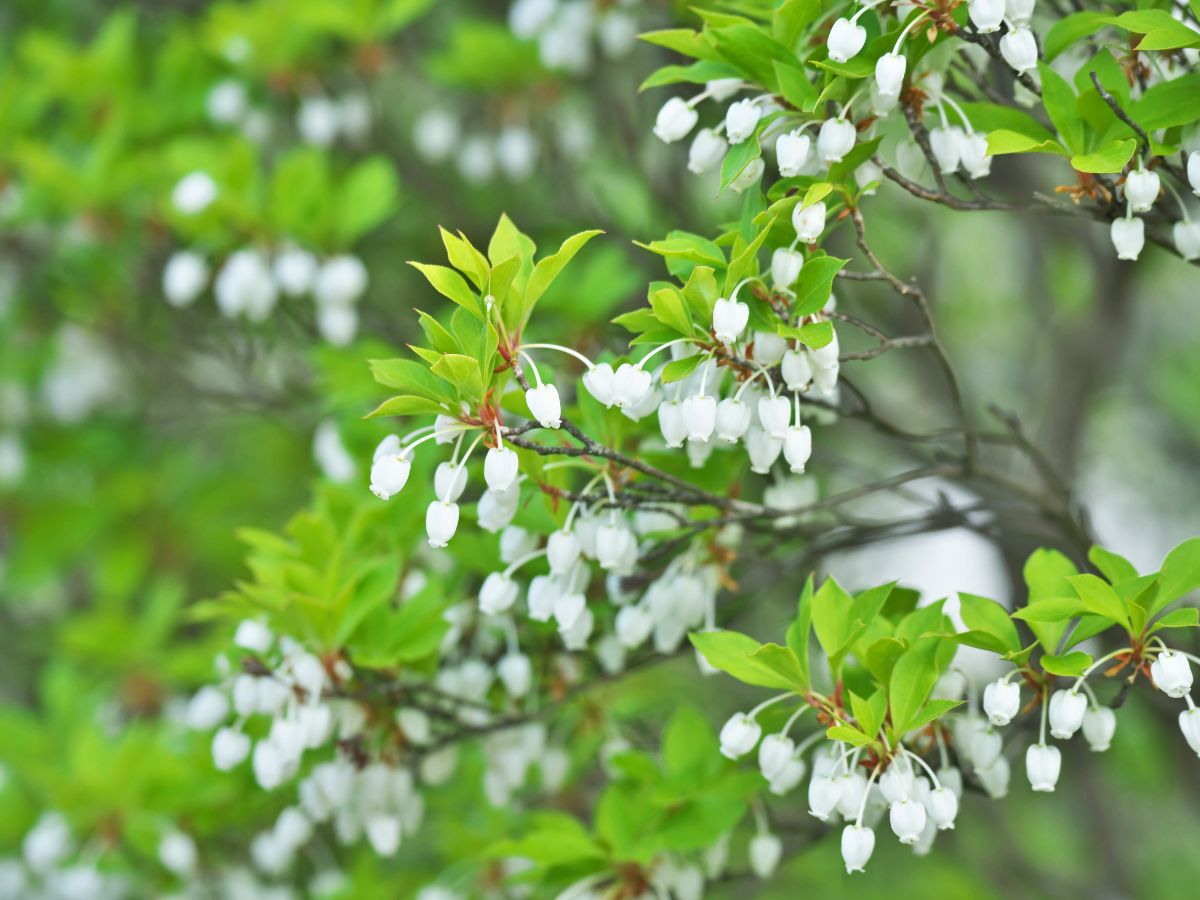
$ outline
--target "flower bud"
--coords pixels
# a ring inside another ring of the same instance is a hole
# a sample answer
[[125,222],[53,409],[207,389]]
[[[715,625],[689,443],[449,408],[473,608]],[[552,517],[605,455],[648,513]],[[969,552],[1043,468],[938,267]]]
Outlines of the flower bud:
[[184,307],[193,302],[205,288],[209,273],[209,267],[201,255],[190,251],[178,251],[171,256],[163,272],[163,292],[169,304],[175,307]]
[[1003,21],[1005,14],[1005,0],[968,0],[968,13],[970,20],[977,30],[982,33],[992,33],[998,30]]
[[944,174],[951,174],[957,171],[960,164],[962,152],[962,142],[966,139],[962,129],[956,126],[944,127],[939,127],[932,129],[929,135],[931,147],[939,168]]
[[653,132],[659,139],[666,143],[672,143],[680,140],[688,134],[698,121],[698,112],[681,97],[672,97],[659,110]]
[[1200,708],[1191,707],[1180,713],[1178,720],[1180,728],[1189,746],[1196,754],[1200,757]]
[[743,99],[730,105],[727,111],[725,121],[726,135],[730,144],[740,144],[752,135],[762,114],[762,108],[751,99]]
[[875,69],[875,78],[878,95],[884,97],[898,96],[905,76],[907,62],[905,56],[890,52],[882,55],[877,61]]
[[718,298],[715,302],[712,315],[713,329],[716,338],[724,344],[732,344],[740,335],[747,325],[749,314],[749,305],[735,299]]
[[582,378],[584,386],[593,397],[607,408],[611,408],[614,402],[614,371],[609,363],[602,363],[594,366],[585,373]]
[[[925,806],[929,815],[939,830],[949,830],[953,829],[958,810],[958,797],[956,793],[945,785],[941,785],[932,789],[924,799]],[[961,776],[958,784],[961,790]]]
[[799,251],[786,249],[781,247],[774,251],[771,262],[771,272],[772,282],[775,288],[783,290],[790,289],[800,274],[804,261],[804,255]]
[[434,485],[435,496],[444,502],[451,503],[457,502],[464,491],[467,484],[467,470],[465,465],[452,462],[441,462],[435,470]]
[[808,353],[802,347],[786,351],[781,364],[781,372],[786,385],[789,391],[797,391],[805,389],[812,378],[813,370]]
[[913,845],[919,840],[925,828],[927,816],[925,808],[922,803],[909,798],[905,798],[891,804],[889,818],[890,826],[902,844]]
[[729,443],[736,443],[745,433],[750,424],[751,412],[749,405],[739,400],[730,397],[724,399],[717,405],[716,412],[715,430],[718,438]]
[[397,816],[383,813],[376,813],[367,817],[365,823],[365,831],[369,842],[372,848],[379,856],[388,857],[394,855],[399,848],[401,841],[401,822]]
[[542,427],[556,429],[561,426],[561,403],[556,387],[552,384],[546,383],[526,391],[526,400],[532,414]]
[[693,441],[702,442],[707,442],[712,434],[715,427],[717,403],[715,397],[698,394],[686,398],[682,405],[682,414],[686,427],[688,438]]
[[841,851],[847,874],[865,871],[865,866],[873,853],[875,842],[875,834],[871,828],[857,824],[850,824],[843,829],[841,840]]
[[819,239],[825,227],[826,215],[826,207],[823,201],[819,201],[805,208],[799,204],[794,208],[792,220],[794,228],[801,242],[812,243]]
[[251,747],[250,738],[238,730],[229,727],[219,729],[214,736],[212,747],[212,754],[216,768],[221,771],[227,771],[239,764],[249,755]]
[[1144,227],[1143,220],[1137,217],[1128,216],[1114,219],[1111,226],[1111,239],[1120,260],[1136,261],[1145,244]]
[[1126,178],[1124,186],[1125,197],[1130,207],[1133,212],[1148,212],[1156,200],[1161,189],[1160,178],[1156,172],[1139,168],[1129,173]]
[[755,720],[743,711],[733,715],[723,726],[719,737],[720,751],[725,757],[735,760],[751,752],[757,743],[761,735],[761,728]]
[[823,122],[818,136],[817,147],[819,157],[826,164],[840,162],[850,150],[855,146],[856,130],[853,124],[841,118],[831,118]]
[[756,183],[762,175],[765,169],[764,160],[760,157],[751,160],[729,184],[729,188],[737,193],[741,193]]
[[765,396],[760,398],[757,405],[758,418],[763,430],[771,437],[779,440],[783,439],[790,423],[791,413],[791,405],[786,397],[780,395],[775,397]]
[[631,364],[626,363],[619,366],[614,375],[613,394],[615,405],[619,408],[633,407],[641,401],[650,390],[652,378],[649,373]]
[[1033,790],[1040,792],[1053,792],[1060,773],[1061,765],[1061,754],[1058,748],[1039,743],[1030,746],[1026,753],[1026,773]]
[[961,142],[961,165],[972,179],[984,178],[990,174],[992,158],[988,150],[987,138],[983,135],[978,133],[971,133],[963,138]]
[[517,599],[518,587],[515,581],[507,575],[501,572],[492,572],[485,579],[481,587],[479,595],[479,608],[482,613],[493,616],[505,612],[511,608]]
[[783,453],[792,473],[800,474],[804,472],[812,451],[812,442],[811,431],[807,425],[790,426],[786,431],[783,441]]
[[689,149],[687,169],[695,174],[701,174],[710,170],[720,164],[729,147],[727,141],[710,128],[705,128],[698,131]]
[[1185,221],[1174,224],[1173,229],[1173,237],[1176,249],[1183,259],[1190,261],[1200,258],[1200,222]]
[[1001,54],[1006,63],[1016,71],[1022,73],[1036,68],[1038,61],[1038,50],[1035,37],[1027,27],[1016,27],[1005,34],[999,41]]
[[1151,665],[1151,675],[1154,686],[1174,699],[1182,698],[1190,692],[1193,680],[1189,662],[1182,654],[1164,650],[1157,657]]
[[1109,749],[1116,727],[1116,719],[1115,712],[1108,707],[1096,706],[1088,709],[1084,716],[1082,726],[1083,734],[1092,752],[1103,752]]
[[773,874],[780,860],[782,853],[782,842],[776,835],[768,833],[759,833],[752,838],[749,845],[749,854],[750,868],[759,879],[767,879]]
[[745,439],[747,451],[751,462],[751,471],[760,474],[767,474],[782,451],[783,445],[782,439],[770,436],[762,428],[750,428],[747,433]]
[[518,472],[518,458],[516,453],[507,447],[501,445],[489,449],[485,457],[484,468],[484,478],[489,489],[500,491],[507,490],[516,480]]
[[1070,739],[1083,724],[1088,705],[1086,697],[1073,690],[1057,690],[1050,698],[1048,716],[1051,735],[1058,740]]
[[864,27],[845,18],[838,18],[832,25],[827,40],[828,57],[836,63],[844,63],[858,54],[865,44],[867,33]]
[[775,152],[781,177],[793,177],[799,175],[808,162],[811,152],[811,140],[808,135],[797,130],[781,135],[776,141]]
[[428,542],[431,547],[438,548],[445,547],[454,535],[458,525],[459,517],[459,509],[456,503],[436,500],[428,505],[426,517],[426,525]]
[[820,775],[815,772],[810,782],[808,792],[808,799],[809,813],[820,821],[827,821],[834,809],[838,806],[844,784],[828,775]]
[[1018,713],[1020,706],[1019,686],[1015,683],[1001,679],[987,685],[984,690],[983,707],[985,713],[994,726],[1006,726]]
[[517,652],[512,652],[501,658],[497,665],[497,674],[507,693],[511,696],[517,698],[523,697],[528,694],[532,684],[532,669],[531,662],[528,656]]

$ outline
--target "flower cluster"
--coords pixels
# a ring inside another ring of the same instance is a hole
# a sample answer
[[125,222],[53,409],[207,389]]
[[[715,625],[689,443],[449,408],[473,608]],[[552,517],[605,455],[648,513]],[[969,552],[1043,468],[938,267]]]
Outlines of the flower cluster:
[[514,0],[508,11],[508,25],[515,37],[536,42],[539,60],[548,70],[583,76],[592,68],[594,61],[593,42],[598,45],[605,58],[620,59],[630,52],[636,41],[638,26],[633,11],[636,5],[632,0],[621,0],[616,4],[577,0]]

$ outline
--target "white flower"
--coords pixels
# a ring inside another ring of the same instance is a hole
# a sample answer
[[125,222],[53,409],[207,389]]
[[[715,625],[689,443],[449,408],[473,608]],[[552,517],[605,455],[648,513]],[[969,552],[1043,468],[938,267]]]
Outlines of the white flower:
[[216,124],[228,125],[237,122],[245,114],[247,106],[247,94],[244,84],[228,78],[217,83],[209,90],[206,100],[206,108],[209,118]]
[[1200,757],[1200,708],[1191,707],[1181,712],[1178,718],[1180,728],[1189,746],[1196,754]]
[[715,300],[712,316],[713,331],[717,339],[727,345],[732,344],[740,335],[748,323],[749,311],[748,305],[735,299],[722,298]]
[[780,135],[776,143],[775,149],[780,175],[784,177],[793,177],[800,174],[802,170],[807,163],[811,154],[811,138],[798,130]]
[[276,284],[285,295],[295,297],[303,294],[310,290],[317,274],[317,262],[312,253],[297,247],[288,247],[276,256],[273,265],[273,273]]
[[1190,692],[1193,681],[1193,677],[1189,662],[1182,654],[1164,650],[1157,657],[1151,665],[1151,675],[1154,686],[1174,699],[1182,698]]
[[214,291],[218,307],[223,315],[232,317],[243,314],[255,321],[263,321],[269,314],[277,301],[277,289],[266,261],[258,251],[247,249],[235,252],[227,259],[215,281]]
[[875,69],[875,77],[878,96],[885,97],[898,96],[905,76],[907,62],[905,56],[890,52],[882,55],[877,61]]
[[370,490],[378,497],[385,500],[402,490],[408,480],[411,470],[411,459],[406,452],[399,451],[399,439],[393,435],[383,441],[377,450],[370,472]]
[[1182,258],[1189,261],[1200,258],[1200,222],[1185,221],[1174,224],[1173,229],[1173,237],[1176,248]]
[[1130,207],[1133,212],[1148,212],[1157,198],[1161,189],[1160,178],[1156,172],[1139,168],[1129,173],[1124,183],[1124,195]]
[[1038,60],[1038,52],[1036,40],[1032,32],[1027,27],[1016,27],[1005,34],[1000,40],[1000,49],[1002,57],[1013,69],[1020,73],[1036,68]]
[[829,58],[838,63],[844,63],[859,53],[865,44],[867,33],[864,27],[845,18],[839,18],[833,24],[828,35],[827,46]]
[[971,21],[978,31],[982,33],[992,33],[998,30],[1003,21],[1005,14],[1005,0],[968,0],[968,14]]
[[771,271],[772,283],[777,289],[786,290],[792,286],[801,273],[804,261],[804,255],[799,251],[780,247],[773,252],[771,263]]
[[1193,151],[1188,155],[1187,166],[1187,175],[1190,187],[1196,196],[1200,196],[1200,151]]
[[872,829],[858,824],[850,824],[843,829],[841,840],[841,851],[847,874],[865,871],[865,866],[873,853],[875,842],[875,836]]
[[[924,801],[928,814],[939,830],[949,830],[953,829],[958,810],[958,794],[943,784],[933,789],[925,796]],[[961,791],[961,775],[958,782]]]
[[367,270],[359,258],[349,254],[343,254],[332,258],[325,262],[317,273],[313,289],[315,299],[321,306],[345,306],[356,302],[365,290],[368,282]]
[[1119,260],[1136,261],[1145,244],[1144,225],[1142,218],[1130,216],[1114,219],[1111,226],[1111,238]]
[[769,734],[763,739],[759,749],[758,760],[760,771],[766,780],[771,781],[780,775],[792,760],[795,749],[795,743],[783,733]]
[[172,193],[172,203],[179,212],[185,215],[194,215],[203,211],[215,201],[218,191],[217,184],[207,172],[197,171],[184,176],[175,186]]
[[618,639],[623,646],[630,649],[640,646],[649,636],[654,626],[653,618],[647,609],[639,605],[630,605],[621,608],[617,614],[615,622],[615,628]]
[[787,794],[803,781],[808,768],[803,757],[794,754],[781,769],[772,778],[769,785],[769,790],[773,795],[782,796]]
[[720,752],[729,759],[737,759],[751,752],[757,743],[761,735],[761,727],[756,720],[746,713],[740,712],[733,715],[723,726],[719,736]]
[[817,144],[818,155],[825,164],[840,162],[844,157],[855,146],[856,130],[853,124],[841,118],[832,118],[824,121],[821,126],[818,137]]
[[687,436],[688,431],[684,421],[683,404],[677,400],[671,400],[662,403],[658,409],[658,415],[660,430],[667,447],[672,448],[682,447]]
[[1071,738],[1082,725],[1088,706],[1087,698],[1073,689],[1071,690],[1057,690],[1050,698],[1048,716],[1051,735],[1057,739],[1064,740]]
[[879,784],[880,791],[885,800],[890,804],[895,804],[902,800],[909,798],[913,795],[915,780],[911,767],[903,763],[894,761],[880,777]]
[[812,243],[819,239],[825,227],[826,215],[826,207],[823,201],[819,201],[807,207],[803,207],[800,203],[794,208],[792,220],[794,228],[801,242]]
[[890,826],[902,844],[912,845],[917,842],[925,828],[927,815],[923,803],[906,797],[891,804],[889,818]]
[[749,846],[749,854],[750,868],[759,879],[767,879],[773,874],[780,860],[782,853],[782,841],[775,835],[770,833],[762,832],[755,835],[751,840]]
[[527,599],[529,613],[531,620],[543,622],[548,621],[553,612],[555,598],[562,590],[555,580],[547,576],[537,576],[530,580]]
[[22,842],[22,854],[27,864],[34,872],[43,873],[48,871],[59,863],[72,852],[72,838],[66,820],[57,812],[45,812],[25,836]]
[[653,132],[659,139],[666,143],[672,143],[680,140],[688,134],[698,121],[698,114],[692,106],[681,97],[672,97],[659,110]]
[[791,405],[785,396],[764,396],[759,399],[757,405],[758,418],[762,428],[772,438],[783,440],[791,419]]
[[707,442],[715,429],[717,403],[715,397],[700,394],[687,397],[682,404],[682,415],[687,431],[688,438],[692,441]]
[[749,405],[737,399],[731,397],[723,399],[716,407],[715,431],[719,439],[731,443],[736,443],[746,432],[749,427],[752,413]]
[[445,110],[435,108],[426,111],[419,116],[414,124],[413,139],[419,155],[426,161],[432,163],[444,161],[452,151],[458,142],[460,132],[457,120]]
[[742,79],[735,77],[708,80],[705,85],[705,91],[715,102],[720,103],[732,97],[744,87]]
[[180,831],[175,830],[167,833],[161,838],[158,848],[158,856],[164,867],[180,878],[188,878],[194,873],[197,861],[197,852],[195,843],[190,836]]
[[613,375],[612,391],[613,403],[620,409],[636,406],[648,393],[650,389],[650,373],[628,363],[624,361]]
[[169,304],[176,307],[182,307],[191,304],[204,289],[209,275],[209,268],[203,257],[191,251],[177,251],[169,259],[163,273],[163,290]]
[[528,406],[535,419],[540,423],[542,427],[556,429],[561,426],[561,402],[556,387],[552,384],[546,383],[528,390],[525,395]]
[[1116,727],[1116,717],[1114,711],[1108,707],[1097,706],[1089,708],[1084,716],[1082,726],[1083,734],[1092,752],[1103,752],[1109,749]]
[[334,101],[322,96],[311,96],[302,100],[298,110],[296,124],[301,137],[305,142],[322,148],[330,146],[336,138],[341,125],[339,107]]
[[709,127],[698,131],[689,149],[687,168],[695,174],[701,174],[712,169],[720,163],[728,149],[728,142]]
[[601,568],[608,570],[619,566],[632,548],[636,548],[636,540],[632,532],[614,517],[611,521],[599,527],[596,532],[596,559]]
[[510,7],[508,13],[508,26],[516,37],[526,40],[534,37],[550,22],[558,7],[557,0],[515,0]]
[[1015,683],[1001,679],[987,685],[984,690],[983,707],[985,713],[994,726],[1006,726],[1018,713],[1020,706],[1019,686]]
[[270,629],[260,621],[247,619],[240,622],[233,638],[235,646],[260,654],[266,653],[273,643],[274,637]]
[[468,472],[466,467],[460,463],[447,461],[439,464],[435,470],[434,485],[434,493],[439,500],[449,503],[457,502],[466,489]]
[[787,427],[783,440],[783,452],[791,472],[798,474],[803,473],[812,451],[812,440],[810,428],[804,424]]
[[729,188],[737,193],[743,192],[757,182],[761,177],[765,169],[765,162],[759,157],[750,161],[734,178],[729,184]]
[[1006,17],[1015,25],[1020,26],[1028,25],[1032,18],[1035,6],[1035,0],[1005,0],[1004,4]]
[[611,407],[614,402],[614,371],[609,363],[601,363],[592,367],[583,375],[582,380],[585,388],[595,399],[606,407]]
[[984,726],[977,729],[971,733],[969,743],[969,754],[976,769],[986,769],[993,765],[1000,757],[1003,745],[1001,735],[990,727]]
[[431,547],[438,548],[445,547],[456,532],[459,520],[459,509],[456,503],[436,500],[429,504],[426,515],[426,526],[428,542]]
[[189,701],[185,712],[184,719],[189,728],[196,730],[207,730],[221,723],[229,713],[229,703],[224,692],[210,685],[202,687]]
[[726,132],[729,143],[734,144],[740,144],[752,135],[762,114],[762,108],[751,99],[743,99],[730,105],[727,111],[725,120]]
[[789,391],[803,390],[812,378],[813,370],[809,355],[803,348],[790,349],[785,353],[781,362],[781,371],[786,385]]
[[973,132],[962,139],[960,149],[962,167],[966,170],[969,176],[974,179],[985,177],[990,174],[992,158],[989,152],[986,136]]
[[757,363],[768,368],[778,365],[787,349],[787,341],[774,332],[754,331],[753,344],[754,358]]
[[497,615],[510,609],[516,601],[518,593],[518,587],[514,580],[503,572],[492,572],[485,579],[481,587],[479,595],[479,605],[480,611],[487,615]]
[[841,798],[843,784],[828,775],[818,774],[815,769],[813,776],[810,782],[808,790],[808,799],[809,813],[820,821],[828,821],[830,815],[838,805]]
[[568,530],[559,530],[549,536],[547,544],[547,557],[551,574],[561,577],[567,575],[580,557],[581,549],[579,540],[573,532]]
[[1001,799],[1007,795],[1011,773],[1009,762],[1004,756],[998,756],[989,767],[977,768],[976,777],[992,799]]
[[375,852],[381,856],[387,857],[395,854],[399,848],[402,835],[400,819],[394,815],[382,813],[376,813],[367,817],[364,824],[368,840]]
[[745,439],[747,452],[751,462],[751,470],[758,474],[767,474],[774,463],[782,452],[783,442],[781,438],[772,437],[760,427],[748,429]]
[[944,174],[952,174],[958,170],[962,154],[962,146],[966,136],[959,126],[938,127],[931,130],[929,135],[931,147],[939,168]]
[[862,805],[863,800],[868,790],[868,782],[866,776],[856,769],[835,777],[839,789],[838,810],[846,819],[854,819]]
[[1061,753],[1057,747],[1043,744],[1034,744],[1027,747],[1026,758],[1026,773],[1033,790],[1040,792],[1053,792],[1059,776],[1061,767]]
[[484,466],[484,478],[489,489],[500,491],[507,490],[516,480],[518,473],[518,455],[508,447],[502,445],[489,449],[485,457]]
[[507,693],[513,697],[523,697],[527,695],[532,685],[532,666],[529,657],[517,652],[510,652],[500,659],[497,665],[497,673]]
[[515,484],[505,491],[485,490],[477,505],[477,522],[484,530],[494,533],[499,532],[510,524],[516,513],[520,498],[519,484]]
[[521,126],[508,126],[502,130],[496,141],[496,159],[502,172],[511,180],[516,181],[524,180],[532,174],[538,155],[538,146],[535,136],[528,128]]

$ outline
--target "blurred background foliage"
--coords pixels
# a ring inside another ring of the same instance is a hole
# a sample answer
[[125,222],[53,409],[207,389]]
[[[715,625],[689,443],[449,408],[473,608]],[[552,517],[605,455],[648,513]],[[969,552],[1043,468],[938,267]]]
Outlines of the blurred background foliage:
[[[210,860],[245,867],[247,837],[275,816],[283,801],[255,788],[248,772],[215,773],[206,737],[180,727],[182,699],[214,677],[214,659],[228,650],[229,627],[208,620],[203,603],[247,576],[240,526],[278,530],[318,492],[323,504],[380,520],[369,550],[386,558],[414,528],[413,510],[378,506],[365,490],[366,460],[386,425],[361,419],[379,399],[364,358],[396,355],[416,331],[411,309],[441,306],[406,261],[441,258],[438,223],[483,242],[503,210],[544,248],[586,227],[607,231],[542,302],[541,328],[576,346],[604,343],[608,318],[635,303],[660,262],[632,245],[681,226],[705,234],[737,213],[711,180],[687,176],[678,153],[649,136],[658,98],[641,97],[636,86],[667,54],[633,40],[633,32],[688,20],[685,4],[639,3],[599,10],[628,17],[564,61],[512,33],[503,2],[273,0],[112,4],[79,0],[10,0],[0,12],[0,854],[13,859],[43,809],[64,813],[87,858],[127,880],[130,896],[148,896],[178,887],[155,860],[163,822],[185,822]],[[1148,570],[1196,528],[1200,494],[1200,319],[1194,270],[1156,250],[1135,267],[1113,262],[1104,232],[1087,222],[965,214],[919,204],[887,185],[870,204],[874,249],[926,283],[971,396],[1012,409],[1080,486],[1101,540]],[[712,892],[782,898],[801,889],[829,897],[1195,896],[1198,777],[1163,698],[1144,692],[1124,710],[1111,755],[1067,761],[1068,776],[1051,803],[1018,784],[1000,805],[974,798],[933,857],[918,859],[888,841],[866,875],[847,881],[832,839],[793,855],[770,887],[739,880]],[[271,251],[295,241],[324,256],[353,251],[370,272],[355,339],[339,347],[322,337],[311,302],[283,297],[265,321],[220,316],[208,292],[182,310],[165,303],[160,278],[169,255],[186,247],[216,259],[249,245]],[[480,802],[478,748],[467,748],[459,778],[432,797],[425,830],[397,861],[382,861],[366,848],[341,858],[346,897],[408,897],[439,872],[469,863],[490,841],[518,830],[525,811]],[[850,586],[897,578],[937,596],[961,589],[1008,599],[1029,545],[996,548],[958,530],[841,554],[828,568]],[[588,705],[607,709],[649,750],[694,675],[691,659],[661,664],[583,703],[569,727],[571,766],[582,773],[606,737]],[[901,421],[923,426],[925,386],[898,353],[860,375]],[[180,178],[202,168],[219,183],[219,198],[199,216],[180,216],[170,199]],[[846,467],[884,468],[887,457],[848,427],[829,435]],[[997,181],[1018,190],[1053,187],[1053,174],[1011,157],[996,163]],[[712,681],[703,713],[716,723],[748,695]],[[793,582],[757,614],[766,629],[786,620],[803,572]],[[234,121],[213,113],[213,88],[238,84],[244,95]],[[844,308],[888,321],[870,289],[840,295]],[[570,780],[553,805],[583,811],[594,783]],[[311,120],[313,99],[338,108],[343,128],[332,136]],[[306,860],[306,891],[334,859]],[[440,588],[452,597],[462,574],[451,569]]]

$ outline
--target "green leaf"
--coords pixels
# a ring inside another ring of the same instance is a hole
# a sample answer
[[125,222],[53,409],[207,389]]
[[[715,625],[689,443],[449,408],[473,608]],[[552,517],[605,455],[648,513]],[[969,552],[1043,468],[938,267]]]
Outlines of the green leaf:
[[[1028,607],[1032,607],[1041,600],[1067,598],[1076,593],[1067,578],[1078,573],[1074,564],[1062,554],[1055,550],[1039,549],[1030,555],[1024,567],[1023,574],[1029,589]],[[1069,623],[1066,619],[1041,622],[1022,616],[1019,611],[1013,615],[1025,618],[1038,641],[1047,652],[1054,652]]]
[[822,584],[813,597],[812,604],[812,624],[822,648],[828,657],[833,658],[844,648],[851,636],[853,597],[844,590],[833,577],[829,577]]
[[653,292],[649,299],[651,308],[659,322],[684,336],[689,336],[693,334],[692,322],[686,304],[680,291],[675,288],[665,288]]
[[1130,618],[1124,602],[1107,582],[1092,574],[1084,574],[1068,578],[1083,602],[1091,612],[1110,619],[1129,628]]
[[1137,147],[1137,141],[1133,139],[1126,139],[1113,142],[1094,152],[1072,156],[1071,161],[1072,167],[1078,171],[1088,173],[1120,173],[1132,157]]
[[1081,651],[1073,651],[1064,655],[1056,655],[1048,654],[1041,657],[1040,662],[1043,669],[1051,674],[1068,677],[1079,677],[1092,664],[1093,660],[1089,654]]
[[761,148],[757,132],[740,143],[732,146],[726,153],[721,164],[720,191],[725,191],[750,163],[761,156]]
[[410,261],[409,264],[420,271],[434,288],[441,294],[469,311],[482,320],[485,318],[479,299],[459,273],[447,267]]
[[889,687],[889,700],[892,717],[892,725],[897,734],[908,731],[922,708],[940,674],[935,659],[942,638],[932,636],[918,639],[897,661],[892,671]]
[[432,367],[433,373],[452,383],[465,398],[474,403],[482,401],[484,393],[484,383],[478,359],[460,354],[445,354]]
[[1158,9],[1143,9],[1126,12],[1108,19],[1109,23],[1133,33],[1145,36],[1136,45],[1137,51],[1168,50],[1200,46],[1200,35],[1165,11]]
[[1190,627],[1200,626],[1200,610],[1192,606],[1175,610],[1164,615],[1152,624],[1150,631],[1151,633],[1160,629]]
[[1085,147],[1085,126],[1078,110],[1076,94],[1068,82],[1051,67],[1044,62],[1040,62],[1038,66],[1043,89],[1043,104],[1064,145],[1074,153],[1080,153]]
[[684,703],[673,712],[664,729],[662,739],[662,753],[663,765],[669,774],[677,776],[693,773],[707,773],[712,771],[713,763],[717,762],[718,740],[708,720],[692,705]]
[[857,728],[846,725],[835,725],[827,730],[826,735],[830,740],[841,741],[857,746],[864,746],[875,742],[875,738],[865,734]]
[[397,358],[384,360],[367,360],[373,376],[377,382],[385,386],[420,396],[449,405],[453,404],[457,398],[447,385],[419,363],[406,359]]
[[819,93],[804,71],[782,61],[775,61],[773,64],[777,81],[784,99],[798,109],[803,110],[811,109]]
[[1148,612],[1152,615],[1174,601],[1200,587],[1200,538],[1192,538],[1182,543],[1170,551],[1163,563],[1161,571],[1161,580],[1157,598]]
[[733,631],[707,631],[690,633],[689,638],[693,645],[712,666],[747,684],[781,690],[798,690],[794,679],[780,674],[766,659],[753,657],[764,646],[748,636]]
[[832,284],[837,274],[849,260],[828,256],[819,256],[805,261],[795,286],[796,301],[793,311],[796,316],[811,315],[821,310],[827,303],[832,292]]
[[1194,123],[1200,118],[1200,73],[1190,73],[1171,80],[1153,85],[1139,98],[1132,103],[1129,109],[1130,116],[1148,132]]
[[852,691],[850,692],[851,710],[856,720],[859,729],[864,735],[875,736],[883,723],[887,708],[887,696],[885,691],[879,690],[872,694],[868,700],[861,698]]
[[1138,572],[1131,562],[1119,555],[1097,545],[1090,548],[1088,558],[1092,565],[1102,573],[1111,583],[1115,585],[1138,577]]
[[447,407],[435,401],[422,397],[411,395],[399,395],[386,400],[363,418],[374,418],[386,416],[425,415],[433,415],[444,414],[448,411]]
[[575,234],[563,241],[558,251],[538,261],[534,267],[526,288],[521,323],[525,322],[534,306],[550,285],[585,244],[595,236],[604,233],[599,230],[590,230]]
[[811,618],[814,578],[810,572],[798,599],[796,617],[789,625],[786,634],[786,643],[796,657],[806,683],[811,683],[809,657],[809,642],[811,631]]
[[1018,632],[1006,608],[994,600],[959,591],[960,613],[963,621],[969,629],[983,632],[995,638],[998,646],[998,652],[1016,652],[1022,648]]
[[1006,129],[997,129],[987,134],[988,154],[995,156],[1009,154],[1030,152],[1068,155],[1067,151],[1057,140],[1049,139],[1040,140],[1018,132]]
[[891,674],[896,662],[905,651],[906,645],[893,637],[882,637],[870,644],[862,655],[861,662],[880,684],[887,684],[890,680]]
[[671,361],[663,368],[660,377],[663,384],[669,384],[677,382],[689,376],[707,356],[698,353],[694,355]]
[[451,265],[468,275],[479,292],[485,289],[491,267],[486,257],[460,232],[455,236],[439,225],[439,231]]
[[698,265],[693,268],[683,289],[683,295],[691,312],[693,319],[704,322],[711,321],[712,313],[718,294],[718,290],[713,267]]
[[910,722],[907,730],[914,731],[924,727],[934,721],[940,718],[964,702],[960,700],[936,699],[931,699],[923,708]]
[[725,296],[728,296],[742,279],[755,276],[758,272],[758,253],[775,223],[775,219],[771,219],[748,245],[739,253],[732,258],[727,269],[724,288]]
[[344,244],[352,243],[385,220],[396,209],[398,189],[396,176],[391,162],[383,156],[375,156],[360,163],[351,170],[338,193],[335,211],[335,230],[340,241]]
[[724,253],[717,244],[706,238],[683,231],[671,231],[666,239],[645,244],[634,241],[635,245],[670,259],[674,258],[716,268],[724,268],[726,264]]
[[832,322],[828,321],[811,322],[799,327],[788,325],[781,323],[776,328],[777,333],[781,336],[794,339],[814,349],[819,349],[827,345],[832,341],[834,333]]
[[1043,41],[1043,57],[1048,63],[1074,43],[1095,33],[1107,24],[1108,17],[1102,12],[1085,10],[1071,14],[1059,19],[1046,31]]
[[687,56],[702,59],[719,59],[719,55],[708,41],[697,32],[691,29],[680,28],[646,32],[639,35],[640,40],[669,49]]
[[760,664],[778,675],[789,689],[801,693],[807,692],[809,686],[806,672],[801,665],[795,653],[790,648],[769,642],[750,654],[750,661]]
[[1065,625],[1069,620],[1086,614],[1089,609],[1083,601],[1076,597],[1063,597],[1059,598],[1045,598],[1015,611],[1012,617],[1031,623],[1059,623]]

